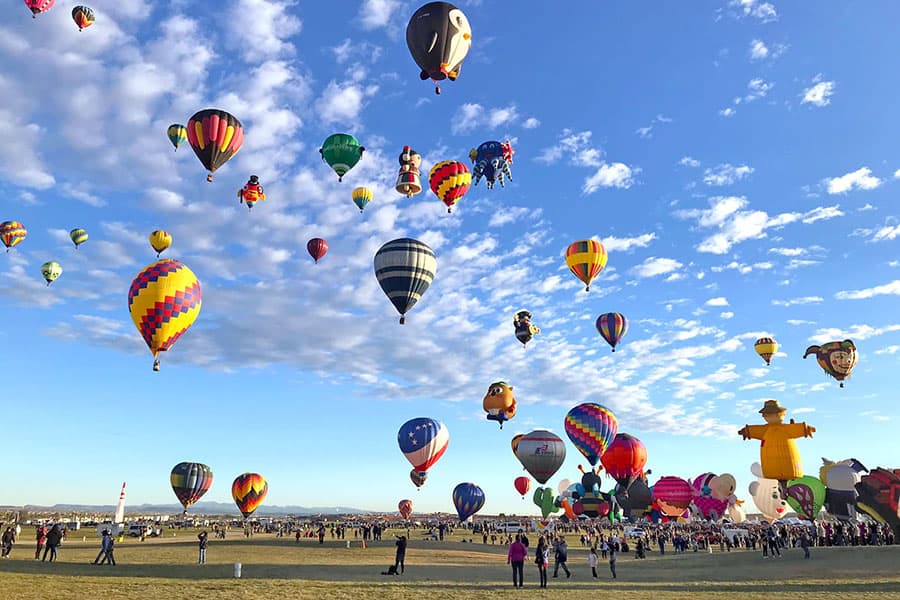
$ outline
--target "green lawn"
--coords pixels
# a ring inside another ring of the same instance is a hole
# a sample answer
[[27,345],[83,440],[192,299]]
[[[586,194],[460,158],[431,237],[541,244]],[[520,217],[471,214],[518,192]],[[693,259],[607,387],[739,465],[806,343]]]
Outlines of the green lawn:
[[[344,542],[328,540],[320,547],[315,541],[259,535],[247,540],[238,532],[231,532],[227,540],[211,540],[205,567],[197,565],[196,532],[183,531],[162,539],[149,538],[143,543],[131,537],[116,546],[117,567],[91,565],[99,547],[99,539],[89,536],[86,542],[73,535],[60,550],[59,563],[33,561],[33,546],[26,528],[10,559],[0,562],[0,597],[15,599],[114,599],[185,598],[210,600],[224,598],[277,600],[283,598],[407,598],[431,592],[438,598],[515,597],[524,592],[513,589],[504,546],[461,543],[458,536],[446,542],[422,541],[415,531],[407,552],[407,572],[401,577],[381,576],[394,557],[393,536],[362,549],[355,539],[348,550]],[[577,538],[570,536],[570,578],[550,579],[550,589],[538,591],[536,567],[526,562],[524,593],[545,598],[565,590],[566,597],[587,597],[600,591],[622,598],[738,599],[750,594],[766,597],[787,593],[793,598],[849,597],[854,598],[900,597],[900,546],[877,548],[813,549],[813,560],[802,560],[802,550],[789,550],[782,559],[763,560],[758,553],[746,552],[652,556],[642,561],[620,555],[617,580],[611,580],[607,563],[601,563],[598,580],[592,578],[586,560],[586,550],[578,546]],[[242,579],[234,579],[232,564],[242,562]]]

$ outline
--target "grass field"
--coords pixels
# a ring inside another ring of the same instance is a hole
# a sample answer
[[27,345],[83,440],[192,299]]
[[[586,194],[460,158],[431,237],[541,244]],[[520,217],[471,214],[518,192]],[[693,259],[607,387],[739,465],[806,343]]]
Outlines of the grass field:
[[[813,549],[813,559],[804,560],[800,549],[786,551],[784,558],[763,560],[758,553],[748,552],[650,555],[643,562],[623,554],[618,561],[618,579],[612,580],[606,563],[601,563],[598,579],[592,579],[585,551],[571,535],[569,563],[572,579],[550,579],[549,590],[538,589],[536,566],[526,561],[525,590],[513,590],[504,546],[461,543],[459,536],[443,542],[424,541],[414,534],[407,551],[406,574],[399,578],[380,575],[394,559],[393,536],[367,544],[366,550],[354,539],[349,550],[344,542],[327,539],[321,547],[316,541],[260,535],[246,540],[240,532],[231,532],[226,540],[210,540],[206,566],[197,565],[196,532],[182,531],[163,539],[127,539],[116,546],[117,567],[91,565],[99,549],[99,538],[89,536],[85,542],[73,534],[60,550],[58,563],[33,561],[34,548],[27,528],[9,560],[0,561],[0,598],[9,599],[198,599],[367,598],[411,598],[433,593],[433,598],[497,598],[522,596],[549,597],[562,593],[573,598],[612,594],[617,598],[678,598],[735,600],[751,593],[758,598],[789,594],[789,598],[900,598],[900,547]],[[233,578],[234,562],[242,562],[242,579]]]

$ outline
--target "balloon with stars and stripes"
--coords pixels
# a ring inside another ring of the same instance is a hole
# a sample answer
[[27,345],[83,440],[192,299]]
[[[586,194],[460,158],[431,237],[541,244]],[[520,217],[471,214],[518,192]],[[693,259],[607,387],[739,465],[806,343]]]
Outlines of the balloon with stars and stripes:
[[[405,422],[398,431],[398,444],[404,455],[413,467],[411,478],[418,488],[422,485],[429,469],[436,464],[446,451],[450,438],[448,429],[444,424],[434,419],[425,417],[418,417]],[[421,477],[421,482],[412,477],[413,472]]]

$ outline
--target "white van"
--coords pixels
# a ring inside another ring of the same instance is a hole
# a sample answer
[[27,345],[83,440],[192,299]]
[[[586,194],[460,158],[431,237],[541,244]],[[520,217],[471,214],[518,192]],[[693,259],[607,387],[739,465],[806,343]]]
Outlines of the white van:
[[518,521],[508,521],[500,523],[495,526],[495,530],[500,533],[517,533],[521,529],[523,532],[528,530],[528,526],[523,524]]

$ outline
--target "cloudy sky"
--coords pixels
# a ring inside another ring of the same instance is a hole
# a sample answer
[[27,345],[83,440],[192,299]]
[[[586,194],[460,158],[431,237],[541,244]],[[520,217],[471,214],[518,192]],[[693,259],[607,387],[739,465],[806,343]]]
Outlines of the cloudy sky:
[[[818,429],[815,439],[799,441],[807,472],[816,473],[821,458],[857,458],[870,467],[900,465],[900,447],[889,442],[900,420],[894,401],[900,354],[900,236],[897,86],[877,57],[900,54],[895,31],[900,6],[890,2],[850,2],[822,7],[743,0],[695,3],[592,3],[573,18],[542,2],[501,12],[490,1],[462,1],[474,41],[458,81],[445,83],[440,97],[420,78],[403,40],[406,23],[418,4],[400,0],[158,2],[95,0],[96,25],[79,33],[69,15],[74,2],[59,0],[51,11],[33,20],[23,4],[0,24],[2,218],[24,222],[29,237],[0,260],[6,447],[14,449],[0,503],[113,502],[124,479],[131,503],[174,501],[167,474],[182,459],[208,463],[217,478],[206,499],[230,501],[230,482],[239,473],[257,470],[270,480],[268,503],[394,509],[399,498],[412,497],[416,510],[451,510],[451,489],[461,481],[477,482],[486,492],[485,512],[537,512],[512,487],[522,469],[508,447],[512,435],[541,427],[563,433],[563,415],[581,401],[601,402],[617,413],[621,430],[644,440],[654,476],[732,472],[745,493],[759,443],[741,440],[736,429],[758,421],[763,400],[773,397]],[[175,239],[166,256],[184,261],[203,282],[201,317],[153,373],[150,354],[129,318],[126,300],[131,278],[155,259],[146,236],[161,227]],[[473,187],[450,216],[430,190],[408,200],[394,191],[400,149],[408,143],[424,156],[423,172],[442,159],[464,160],[479,142],[509,139],[516,149],[512,184]],[[439,264],[433,285],[402,327],[373,275],[372,255],[388,239],[418,237],[433,247]],[[224,108],[243,121],[246,143],[210,184],[188,145],[173,153],[165,128],[206,107]],[[417,415],[438,418],[450,428],[450,448],[417,493],[396,442],[398,426]],[[860,363],[844,390],[803,354],[807,345],[850,337],[859,346]],[[603,240],[610,262],[588,293],[564,266],[565,246],[588,236]],[[318,155],[322,140],[335,131],[355,134],[368,151],[341,184]],[[490,382],[511,382],[521,409],[502,431],[485,419],[480,402]],[[611,310],[627,314],[632,327],[614,355],[593,328],[597,315]],[[512,314],[525,306],[542,330],[525,352],[513,336]],[[250,213],[234,197],[251,172],[260,176],[269,198]],[[752,348],[762,335],[775,336],[783,348],[768,369]],[[374,189],[374,200],[361,216],[349,196],[358,184]],[[305,251],[307,239],[327,238],[330,252],[317,266]],[[65,273],[48,289],[38,271],[46,260],[60,261]],[[581,456],[572,445],[557,478],[576,478]],[[67,237],[73,227],[87,228],[91,238],[76,251]]]

